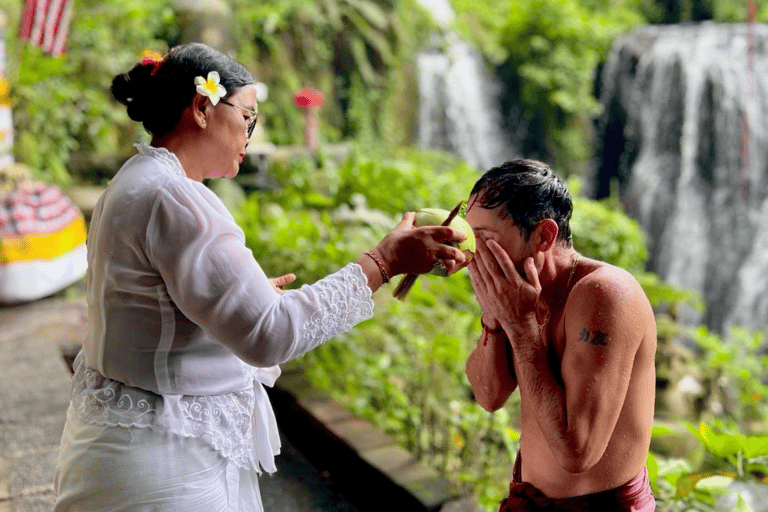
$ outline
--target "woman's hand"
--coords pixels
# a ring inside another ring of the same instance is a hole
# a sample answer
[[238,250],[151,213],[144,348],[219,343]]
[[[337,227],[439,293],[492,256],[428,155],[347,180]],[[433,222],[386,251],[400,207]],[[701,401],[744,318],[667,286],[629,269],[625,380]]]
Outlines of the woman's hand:
[[406,212],[401,221],[374,249],[380,256],[392,276],[400,274],[422,274],[428,272],[438,263],[442,263],[448,269],[449,273],[453,273],[467,264],[467,256],[456,247],[450,246],[447,242],[460,242],[466,239],[466,235],[457,229],[445,226],[434,226],[414,227],[415,212]]
[[269,280],[270,284],[275,292],[280,295],[286,292],[280,288],[290,284],[296,280],[296,276],[291,273],[275,278],[270,278]]

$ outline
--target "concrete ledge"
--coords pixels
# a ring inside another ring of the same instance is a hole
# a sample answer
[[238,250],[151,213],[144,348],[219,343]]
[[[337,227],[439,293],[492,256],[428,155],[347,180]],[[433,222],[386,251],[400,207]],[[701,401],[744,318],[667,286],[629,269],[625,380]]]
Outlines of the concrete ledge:
[[415,458],[386,435],[368,422],[356,418],[350,411],[310,385],[299,368],[286,369],[273,388],[268,390],[277,418],[279,428],[285,437],[301,451],[311,463],[329,476],[348,500],[367,512],[401,510],[412,512],[445,512],[452,509],[470,512],[478,509],[470,499],[452,495],[450,482]]

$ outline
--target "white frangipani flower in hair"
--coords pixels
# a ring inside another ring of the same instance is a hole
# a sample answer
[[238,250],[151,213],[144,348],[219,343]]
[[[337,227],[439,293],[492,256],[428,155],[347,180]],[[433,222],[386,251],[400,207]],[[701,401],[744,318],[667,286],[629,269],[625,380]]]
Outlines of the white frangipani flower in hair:
[[196,85],[197,92],[208,97],[214,106],[226,95],[226,90],[220,83],[220,76],[217,71],[212,71],[208,73],[207,79],[205,79],[201,76],[195,77],[194,81]]

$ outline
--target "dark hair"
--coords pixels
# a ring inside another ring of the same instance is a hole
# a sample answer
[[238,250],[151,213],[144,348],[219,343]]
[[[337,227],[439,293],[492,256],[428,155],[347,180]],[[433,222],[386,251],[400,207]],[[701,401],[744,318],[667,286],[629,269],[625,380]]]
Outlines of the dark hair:
[[494,209],[503,205],[503,215],[520,227],[527,240],[530,236],[533,230],[540,221],[549,218],[553,219],[558,225],[559,231],[557,239],[567,247],[572,246],[572,236],[569,223],[573,208],[571,196],[562,180],[556,176],[548,165],[540,161],[528,159],[517,159],[490,169],[475,183],[470,195],[477,195],[475,204],[486,209]]
[[230,57],[201,43],[189,43],[174,47],[167,53],[158,67],[151,63],[135,65],[129,72],[114,76],[111,87],[111,92],[115,99],[126,106],[129,117],[134,121],[141,122],[146,130],[156,136],[161,136],[169,132],[178,124],[182,112],[192,101],[196,93],[195,77],[200,76],[206,78],[209,72],[214,71],[219,72],[221,85],[227,90],[227,98],[244,85],[255,83],[252,76],[242,65]]

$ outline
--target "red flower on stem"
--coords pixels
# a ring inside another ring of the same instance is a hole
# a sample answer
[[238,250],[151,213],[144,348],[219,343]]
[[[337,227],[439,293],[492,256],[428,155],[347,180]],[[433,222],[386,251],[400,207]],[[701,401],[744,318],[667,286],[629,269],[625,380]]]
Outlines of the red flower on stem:
[[310,87],[305,87],[298,91],[294,96],[294,101],[296,105],[304,110],[306,123],[305,138],[306,145],[311,149],[316,149],[318,146],[318,116],[317,111],[324,103],[324,96],[320,90]]

